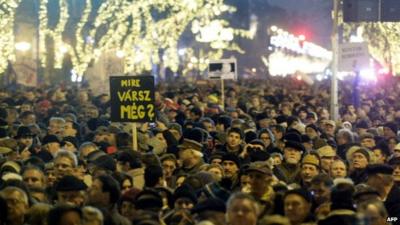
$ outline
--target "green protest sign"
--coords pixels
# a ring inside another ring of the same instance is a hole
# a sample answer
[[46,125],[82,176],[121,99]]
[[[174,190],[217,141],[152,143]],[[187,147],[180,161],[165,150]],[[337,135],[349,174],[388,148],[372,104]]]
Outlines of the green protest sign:
[[111,121],[116,122],[155,122],[155,117],[154,94],[155,90],[154,85],[154,77],[150,76],[114,76],[110,78],[110,86],[111,108]]

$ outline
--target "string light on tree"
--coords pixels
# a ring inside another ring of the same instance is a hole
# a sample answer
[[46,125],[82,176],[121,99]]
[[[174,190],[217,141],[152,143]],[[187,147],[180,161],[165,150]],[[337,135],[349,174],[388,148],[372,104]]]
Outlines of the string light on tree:
[[[192,25],[193,36],[202,37],[205,29],[218,26],[218,29],[212,39],[205,42],[211,46],[211,51],[204,54],[204,58],[217,59],[222,56],[224,50],[231,50],[243,52],[238,45],[233,42],[235,37],[242,37],[251,38],[254,32],[231,28],[229,22],[218,18],[221,14],[234,12],[235,8],[224,4],[222,0],[157,0],[137,1],[123,0],[109,1],[103,0],[99,8],[94,9],[91,0],[85,0],[84,8],[78,22],[73,31],[74,35],[73,40],[65,39],[65,31],[66,25],[69,21],[68,0],[59,0],[59,18],[54,29],[50,28],[48,24],[48,7],[49,0],[40,0],[39,9],[39,58],[42,67],[50,67],[61,68],[63,60],[66,54],[70,56],[76,80],[83,75],[91,62],[95,61],[106,52],[121,50],[125,55],[120,59],[124,61],[124,73],[138,73],[151,69],[153,64],[163,63],[164,67],[169,67],[174,71],[178,70],[179,61],[178,42],[185,30]],[[0,32],[0,42],[4,47],[0,55],[0,72],[6,68],[9,59],[14,59],[13,23],[15,10],[21,0],[9,0],[0,11],[0,16],[2,28]],[[46,42],[50,37],[54,44],[54,65],[47,65],[50,50]],[[164,59],[159,58],[160,53],[164,55]],[[195,31],[196,22],[199,30]],[[199,66],[203,69],[207,68],[203,65]]]

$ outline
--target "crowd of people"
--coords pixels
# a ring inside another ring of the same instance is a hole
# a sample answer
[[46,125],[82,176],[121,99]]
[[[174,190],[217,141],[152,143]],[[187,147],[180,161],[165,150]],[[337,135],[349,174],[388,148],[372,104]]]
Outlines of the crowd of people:
[[178,79],[174,82],[157,84],[155,97],[156,123],[137,123],[138,149],[133,149],[131,124],[110,122],[110,99],[108,93],[97,94],[87,86],[60,85],[44,88],[20,88],[11,90],[4,88],[0,92],[0,225],[149,225],[153,224],[174,225],[245,225],[356,224],[400,224],[400,145],[399,141],[400,105],[397,100],[400,96],[395,78],[369,86],[361,87],[356,91],[344,82],[339,85],[340,118],[332,121],[329,111],[329,85],[319,83],[311,86],[289,78],[271,78],[264,80],[249,79],[226,83],[225,102],[221,102],[221,94],[217,80],[191,83]]

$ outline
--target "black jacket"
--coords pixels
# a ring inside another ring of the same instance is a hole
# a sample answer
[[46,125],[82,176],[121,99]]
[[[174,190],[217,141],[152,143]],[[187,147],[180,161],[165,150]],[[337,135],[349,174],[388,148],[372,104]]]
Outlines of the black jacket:
[[395,225],[400,225],[400,188],[396,185],[394,185],[388,195],[384,203],[389,215],[389,217],[397,217],[398,219],[397,221],[392,224]]

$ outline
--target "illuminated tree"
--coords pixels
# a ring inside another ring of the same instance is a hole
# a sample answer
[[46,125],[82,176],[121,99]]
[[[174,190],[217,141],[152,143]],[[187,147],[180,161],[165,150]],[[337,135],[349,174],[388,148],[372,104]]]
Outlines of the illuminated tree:
[[[81,14],[79,20],[71,31],[66,32],[66,26],[70,23],[69,0],[58,0],[59,12],[57,24],[51,29],[48,24],[49,20],[48,0],[40,0],[39,11],[39,56],[42,67],[48,67],[61,68],[65,54],[70,56],[74,72],[80,76],[84,74],[90,63],[95,62],[103,53],[113,51],[124,61],[124,73],[137,73],[151,70],[152,65],[161,63],[176,72],[179,62],[178,49],[178,42],[182,34],[190,28],[197,41],[208,43],[212,50],[208,54],[209,59],[216,59],[222,56],[222,49],[241,51],[240,47],[232,42],[235,36],[250,37],[249,31],[230,28],[229,22],[220,18],[223,13],[233,13],[235,8],[224,4],[223,0],[149,0],[143,1],[121,0],[104,0],[98,9],[92,6],[93,0],[85,0],[84,9]],[[2,0],[0,11],[1,25],[5,24],[0,32],[8,35],[0,36],[0,42],[7,50],[0,53],[0,73],[4,71],[8,59],[13,60],[13,50],[14,42],[12,32],[14,13],[19,1]],[[54,65],[48,65],[48,57],[54,55]],[[52,40],[54,51],[48,45],[48,39]],[[10,5],[4,9],[3,5]]]
[[15,60],[14,43],[14,27],[15,11],[20,1],[21,0],[1,0],[0,3],[0,48],[0,74],[7,68],[9,61]]
[[352,31],[357,29],[362,31],[362,36],[364,40],[368,43],[369,47],[370,54],[381,63],[381,64],[390,68],[393,74],[400,74],[400,23],[361,23],[359,24],[345,24],[344,27],[345,32],[344,33],[345,38],[350,38]]

